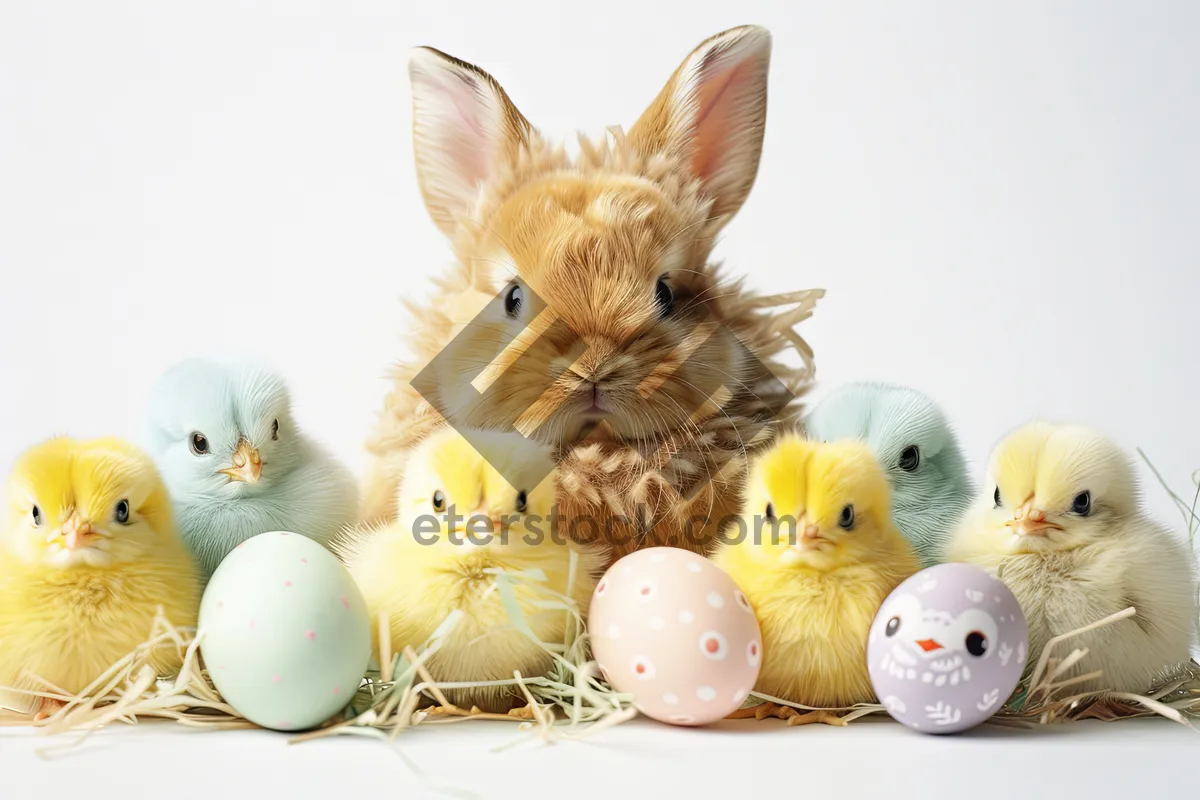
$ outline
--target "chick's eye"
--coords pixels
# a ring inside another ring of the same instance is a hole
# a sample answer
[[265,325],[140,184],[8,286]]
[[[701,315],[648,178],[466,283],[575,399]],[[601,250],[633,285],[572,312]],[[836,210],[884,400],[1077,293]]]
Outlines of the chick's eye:
[[919,447],[915,445],[910,445],[902,451],[898,465],[902,471],[913,472],[919,467],[920,461],[920,454]]
[[1001,496],[999,487],[997,486],[994,492],[994,506],[998,509],[1001,505]]
[[210,452],[210,448],[208,440],[202,433],[194,432],[190,438],[190,443],[191,451],[196,455],[205,455]]
[[123,499],[117,504],[114,515],[114,520],[119,524],[128,524],[130,519],[130,506],[128,501]]
[[524,490],[517,492],[515,504],[515,510],[519,513],[525,513],[527,509],[527,494]]
[[507,315],[511,318],[515,318],[519,316],[524,302],[524,295],[522,287],[516,284],[512,284],[509,288],[505,296],[505,310]]
[[37,505],[34,505],[32,509],[32,519],[35,527],[41,527],[43,520],[41,510]]
[[1090,515],[1092,510],[1092,499],[1090,491],[1084,491],[1076,496],[1073,501],[1071,510],[1074,514],[1085,517]]
[[655,289],[655,294],[656,302],[659,308],[660,317],[665,317],[670,316],[673,312],[675,307],[673,291],[667,282],[665,276],[658,279]]
[[775,512],[772,503],[768,502],[765,509],[765,517],[768,519],[775,519]]
[[279,435],[280,425],[278,419],[273,420],[271,439],[276,441],[279,439]]
[[838,520],[838,526],[845,530],[849,530],[853,529],[855,522],[855,513],[853,505],[847,505],[842,510]]
[[445,511],[446,505],[446,499],[444,493],[440,490],[438,490],[433,493],[432,500],[432,504],[435,511],[440,512]]
[[899,616],[893,616],[888,621],[885,628],[885,635],[888,637],[893,637],[899,630],[901,624],[901,620]]
[[973,656],[980,657],[986,653],[988,646],[988,641],[986,636],[980,631],[971,631],[965,638],[964,642],[966,650]]

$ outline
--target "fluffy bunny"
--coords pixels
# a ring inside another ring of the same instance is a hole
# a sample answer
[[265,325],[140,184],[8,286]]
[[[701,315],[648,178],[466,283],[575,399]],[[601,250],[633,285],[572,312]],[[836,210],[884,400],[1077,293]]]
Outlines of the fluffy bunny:
[[[745,201],[756,176],[764,131],[770,35],[762,28],[742,27],[713,36],[690,54],[627,134],[616,128],[598,143],[582,137],[578,157],[542,139],[490,74],[435,50],[419,48],[410,59],[417,172],[427,209],[451,243],[458,263],[438,284],[433,301],[414,308],[413,359],[400,365],[370,446],[374,459],[365,489],[365,517],[372,522],[394,518],[396,490],[409,452],[423,437],[450,421],[457,429],[516,429],[558,449],[561,517],[574,539],[601,538],[617,557],[640,547],[666,544],[704,552],[739,510],[748,454],[769,442],[781,417],[794,414],[812,379],[812,353],[794,327],[810,316],[821,290],[755,297],[708,262],[716,237]],[[776,359],[790,346],[799,352],[802,366],[787,366]]]

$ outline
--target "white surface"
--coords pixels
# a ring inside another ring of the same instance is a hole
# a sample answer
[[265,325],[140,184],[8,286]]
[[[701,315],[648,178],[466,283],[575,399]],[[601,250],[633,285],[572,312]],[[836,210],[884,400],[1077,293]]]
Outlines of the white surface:
[[[356,467],[405,324],[398,298],[423,296],[449,253],[421,206],[413,175],[405,62],[410,46],[429,43],[493,71],[528,117],[553,135],[633,121],[690,49],[709,33],[752,20],[775,33],[766,145],[758,185],[717,254],[758,288],[828,287],[829,296],[805,327],[826,386],[857,378],[900,380],[942,401],[977,465],[1005,430],[1036,414],[1100,425],[1129,447],[1142,445],[1180,488],[1200,461],[1196,422],[1200,279],[1196,247],[1200,74],[1195,42],[1200,5],[1185,2],[839,3],[608,0],[604,4],[471,0],[448,3],[92,3],[83,1],[0,4],[0,465],[51,432],[133,434],[149,383],[168,363],[192,354],[251,353],[270,357],[292,380],[301,420]],[[837,779],[842,789],[881,785],[901,796],[925,795],[945,775],[976,796],[1068,778],[1102,792],[1133,787],[1148,796],[1170,779],[1143,766],[1161,756],[1159,746],[1196,746],[1185,731],[1162,725],[926,741],[892,726],[745,735],[635,727],[590,744],[488,757],[470,776],[461,761],[508,737],[486,726],[413,739],[411,749],[433,771],[478,788],[517,788],[577,768],[591,790],[610,784],[656,792],[750,788],[800,793]],[[53,779],[93,795],[100,775],[115,795],[136,768],[162,776],[174,796],[203,796],[201,786],[225,793],[240,779],[282,790],[416,785],[403,766],[366,741],[289,748],[270,735],[188,738],[142,730],[109,740]],[[51,764],[29,759],[30,743],[1,734],[0,774],[48,786]],[[1172,522],[1163,493],[1147,485],[1147,499]]]
[[[575,788],[552,796],[588,798],[786,797],[876,800],[880,797],[964,797],[976,800],[1024,798],[1152,798],[1178,795],[1200,742],[1199,734],[1163,720],[1053,726],[1030,731],[985,727],[954,737],[926,737],[883,720],[858,722],[845,729],[811,726],[787,729],[779,721],[721,723],[713,728],[682,730],[638,720],[584,742],[528,743],[498,753],[493,750],[523,736],[506,723],[458,723],[455,731],[415,731],[398,740],[394,756],[383,743],[355,738],[288,746],[284,735],[261,732],[191,734],[168,727],[113,731],[47,761],[33,757],[39,747],[59,742],[0,728],[0,772],[13,798],[32,798],[34,789],[54,789],[47,797],[169,797],[173,800],[257,797],[393,797],[460,796],[544,798],[556,784]],[[418,776],[403,758],[414,763],[424,773]]]

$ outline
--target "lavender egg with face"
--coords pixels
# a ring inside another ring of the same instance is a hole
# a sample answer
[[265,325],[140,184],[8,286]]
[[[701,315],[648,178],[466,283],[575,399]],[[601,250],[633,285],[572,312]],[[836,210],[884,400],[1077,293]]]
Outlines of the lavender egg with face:
[[1029,656],[1026,620],[1015,596],[1002,582],[976,567],[964,564],[943,564],[923,570],[900,584],[883,603],[870,630],[868,645],[868,669],[877,696],[893,718],[917,731],[936,734],[960,732],[984,722],[1000,709],[1017,686]]

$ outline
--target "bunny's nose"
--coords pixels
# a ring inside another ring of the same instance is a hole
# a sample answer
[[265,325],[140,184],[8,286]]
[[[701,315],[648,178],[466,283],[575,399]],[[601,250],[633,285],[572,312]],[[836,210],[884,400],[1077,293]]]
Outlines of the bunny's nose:
[[583,341],[584,347],[583,351],[570,366],[569,370],[583,380],[595,383],[604,379],[612,369],[612,363],[620,351],[619,345],[606,337],[584,337]]

